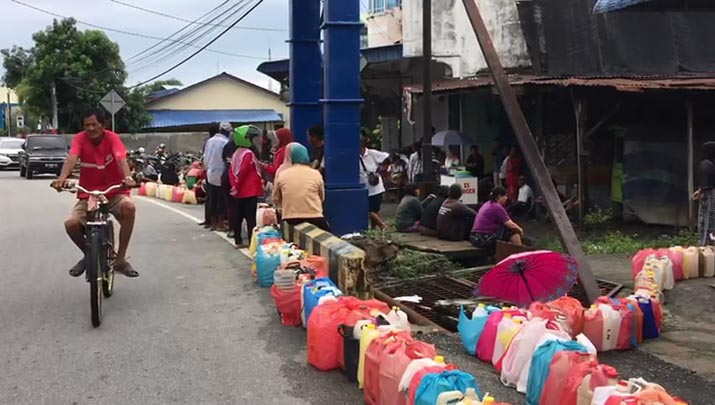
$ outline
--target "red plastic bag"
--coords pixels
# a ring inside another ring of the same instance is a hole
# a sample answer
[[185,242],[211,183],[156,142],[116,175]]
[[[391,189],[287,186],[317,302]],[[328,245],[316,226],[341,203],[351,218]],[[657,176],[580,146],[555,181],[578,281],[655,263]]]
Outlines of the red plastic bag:
[[141,196],[146,196],[147,194],[147,188],[146,183],[141,183],[139,188],[138,191],[138,195]]
[[364,361],[364,394],[365,402],[369,405],[376,405],[380,404],[380,370],[383,360],[383,355],[389,345],[413,340],[410,334],[406,332],[395,332],[391,331],[371,341],[365,354]]
[[329,277],[328,268],[328,263],[327,259],[320,256],[310,256],[304,260],[294,261],[290,261],[283,264],[278,268],[283,269],[289,269],[293,268],[298,269],[302,268],[307,269],[311,269],[315,274],[314,278],[322,278]]
[[621,323],[616,345],[616,350],[628,350],[634,347],[633,342],[635,342],[635,329],[633,324],[634,320],[634,316],[627,304],[617,299],[614,300],[607,297],[599,297],[595,303],[601,303],[609,305],[620,313],[621,319]]
[[562,400],[562,392],[565,387],[564,383],[569,377],[573,375],[577,366],[582,363],[597,365],[597,360],[595,355],[581,352],[566,351],[562,351],[555,354],[550,365],[548,377],[544,386],[539,403],[541,405],[566,405],[569,403]]
[[301,316],[300,318],[301,308],[300,296],[301,288],[296,285],[291,291],[283,290],[274,285],[271,288],[271,295],[273,298],[281,318],[281,322],[285,326],[297,327],[302,325]]
[[[449,366],[430,366],[432,367],[427,367],[420,370],[414,375],[411,381],[408,389],[408,393],[407,404],[410,405],[414,404],[416,396],[416,392],[421,382],[425,375],[435,373],[440,373],[451,368]],[[454,366],[450,366],[453,370]]]
[[344,345],[343,340],[338,331],[339,325],[344,324],[350,326],[354,326],[357,320],[369,318],[372,311],[389,312],[389,307],[385,303],[375,300],[362,301],[354,297],[340,297],[335,301],[328,301],[314,308],[308,321],[307,330],[307,356],[309,364],[322,371],[327,371],[339,368],[344,361]]
[[564,296],[548,303],[548,307],[555,309],[565,316],[571,330],[570,333],[572,337],[578,336],[583,331],[584,317],[584,309],[580,301],[572,297]]
[[680,281],[685,279],[683,263],[684,259],[682,252],[678,252],[667,249],[658,249],[656,253],[658,257],[669,257],[673,265],[673,273],[674,281]]
[[378,403],[383,404],[403,405],[407,402],[402,392],[398,391],[400,381],[405,371],[412,360],[424,358],[434,358],[436,354],[435,346],[424,342],[413,340],[401,340],[387,345],[382,355],[382,362],[379,369],[380,380],[379,387],[380,394]]
[[505,313],[509,313],[513,316],[521,316],[526,317],[526,314],[521,310],[514,310],[510,309],[505,311],[497,311],[491,314],[488,319],[483,332],[477,344],[477,356],[480,360],[491,363],[494,352],[496,337],[497,339],[498,326]]

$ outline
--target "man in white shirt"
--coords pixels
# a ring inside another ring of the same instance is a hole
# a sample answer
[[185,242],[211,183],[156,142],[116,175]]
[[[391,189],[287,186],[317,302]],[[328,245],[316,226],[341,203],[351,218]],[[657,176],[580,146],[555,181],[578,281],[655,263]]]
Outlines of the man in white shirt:
[[227,122],[222,122],[219,127],[219,132],[209,139],[206,143],[203,159],[203,163],[207,173],[207,181],[206,186],[207,190],[208,218],[210,222],[211,230],[224,230],[225,228],[223,219],[225,214],[224,198],[221,190],[223,173],[225,169],[225,163],[222,156],[224,146],[229,142],[228,136],[233,130],[231,124]]
[[359,162],[360,182],[365,185],[368,191],[369,205],[369,215],[372,228],[376,228],[387,229],[388,227],[379,215],[380,210],[385,189],[383,181],[379,171],[380,166],[391,156],[388,153],[373,149],[369,149],[367,139],[363,138],[361,141],[361,153]]
[[519,187],[518,192],[518,199],[509,206],[508,211],[512,217],[519,217],[529,212],[534,202],[534,196],[533,191],[530,186],[526,183],[526,179],[524,176],[520,176],[518,180]]

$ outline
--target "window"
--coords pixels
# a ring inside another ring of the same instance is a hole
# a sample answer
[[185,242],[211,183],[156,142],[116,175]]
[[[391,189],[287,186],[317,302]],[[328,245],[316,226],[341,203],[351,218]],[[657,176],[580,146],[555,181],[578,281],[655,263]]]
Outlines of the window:
[[394,8],[400,7],[402,0],[369,0],[369,12],[374,14],[375,13],[381,13],[387,10]]
[[21,139],[14,140],[16,139],[11,139],[13,140],[3,140],[0,144],[0,149],[17,149],[17,150],[21,149],[22,145],[25,141]]

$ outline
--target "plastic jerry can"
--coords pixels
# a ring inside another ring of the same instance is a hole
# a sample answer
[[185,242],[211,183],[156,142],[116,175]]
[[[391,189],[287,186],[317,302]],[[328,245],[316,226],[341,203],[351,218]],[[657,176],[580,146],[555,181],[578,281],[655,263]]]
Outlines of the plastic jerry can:
[[376,329],[374,324],[369,324],[362,328],[362,333],[360,339],[360,347],[358,363],[358,373],[357,377],[358,381],[358,385],[360,389],[363,389],[364,382],[364,378],[365,356],[367,349],[372,341],[376,338],[380,336],[380,332]]
[[621,314],[610,305],[603,304],[599,304],[599,309],[603,315],[603,351],[607,351],[616,349],[621,325]]
[[500,322],[497,328],[497,332],[493,355],[491,361],[495,367],[498,363],[497,371],[501,372],[501,361],[515,335],[523,328],[526,318],[506,313]]
[[711,246],[700,247],[700,270],[699,272],[701,277],[715,277],[715,251]]
[[690,279],[699,277],[699,262],[700,252],[697,247],[690,247],[684,250],[684,271],[686,274],[686,278]]
[[398,307],[396,305],[385,317],[389,324],[396,329],[404,331],[410,333],[411,329],[407,314]]

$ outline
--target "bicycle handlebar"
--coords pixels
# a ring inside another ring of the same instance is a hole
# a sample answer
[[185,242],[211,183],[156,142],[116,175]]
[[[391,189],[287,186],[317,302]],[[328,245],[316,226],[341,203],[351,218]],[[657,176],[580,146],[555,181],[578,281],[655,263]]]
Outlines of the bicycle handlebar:
[[110,187],[103,191],[98,190],[92,191],[86,189],[77,183],[76,183],[69,187],[59,191],[64,191],[74,193],[76,193],[78,190],[87,194],[97,197],[105,195],[115,190],[122,188],[127,188],[122,184],[114,185]]

